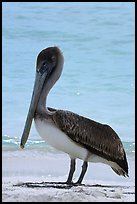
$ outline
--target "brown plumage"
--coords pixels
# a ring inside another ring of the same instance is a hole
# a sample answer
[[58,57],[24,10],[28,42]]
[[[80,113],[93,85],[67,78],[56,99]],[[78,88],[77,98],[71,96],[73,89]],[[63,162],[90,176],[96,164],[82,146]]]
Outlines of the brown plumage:
[[51,111],[56,111],[53,115],[53,120],[58,128],[62,130],[65,134],[75,142],[81,146],[89,150],[89,152],[93,153],[99,156],[104,158],[109,161],[115,162],[124,170],[121,172],[117,172],[117,170],[113,168],[112,168],[116,173],[120,175],[121,174],[124,176],[128,176],[128,166],[126,157],[124,149],[121,141],[117,134],[109,125],[103,124],[100,123],[90,119],[84,117],[72,112],[68,111],[60,110],[56,110],[51,108],[47,108]]

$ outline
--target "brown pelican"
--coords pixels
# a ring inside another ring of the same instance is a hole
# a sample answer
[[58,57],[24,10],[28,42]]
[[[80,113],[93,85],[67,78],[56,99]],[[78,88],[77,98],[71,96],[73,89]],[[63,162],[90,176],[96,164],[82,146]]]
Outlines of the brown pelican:
[[52,108],[48,108],[46,105],[47,96],[50,90],[59,78],[62,72],[64,61],[63,55],[61,51],[58,47],[50,47],[43,50],[38,54],[36,66],[36,74],[33,92],[28,114],[25,125],[20,144],[21,148],[24,148],[24,146],[27,141],[29,134],[33,118],[34,118],[36,128],[41,137],[50,145],[68,154],[71,160],[70,165],[70,169],[67,181],[68,184],[73,183],[72,180],[75,169],[75,162],[77,158],[83,160],[82,170],[78,180],[76,183],[79,184],[82,182],[88,166],[88,162],[101,162],[109,165],[113,169],[116,174],[124,176],[128,176],[128,165],[124,148],[120,139],[116,132],[109,126],[84,117],[72,112],[64,110],[57,110]]

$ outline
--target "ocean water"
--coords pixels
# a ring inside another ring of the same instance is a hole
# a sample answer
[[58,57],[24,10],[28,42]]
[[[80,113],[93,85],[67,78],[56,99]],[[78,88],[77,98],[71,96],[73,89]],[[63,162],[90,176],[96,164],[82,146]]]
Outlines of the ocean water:
[[[27,114],[31,97],[35,75],[36,59],[38,53],[43,49],[49,46],[59,46],[63,52],[65,60],[64,69],[61,77],[49,94],[48,99],[48,106],[72,111],[102,123],[108,124],[117,132],[121,139],[128,154],[134,155],[135,149],[135,52],[134,48],[135,40],[135,22],[134,18],[135,12],[135,4],[128,2],[110,2],[106,3],[96,2],[71,2],[10,2],[3,2],[2,5],[2,103],[2,120],[3,152],[9,151],[13,152],[19,149],[19,145]],[[43,141],[38,134],[33,123],[30,134],[29,139],[26,145],[27,150],[35,150],[56,152]]]

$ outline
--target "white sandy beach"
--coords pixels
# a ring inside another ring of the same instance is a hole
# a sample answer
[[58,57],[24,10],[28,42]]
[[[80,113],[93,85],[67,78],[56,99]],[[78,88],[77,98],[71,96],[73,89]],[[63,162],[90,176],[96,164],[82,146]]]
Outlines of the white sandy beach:
[[[34,150],[28,151],[30,150],[19,150],[15,151],[3,151],[3,158],[2,165],[3,163],[2,171],[3,169],[2,188],[2,201],[5,202],[135,202],[135,187],[134,180],[135,176],[134,165],[134,159],[129,157],[130,174],[129,178],[120,177],[115,174],[108,166],[100,164],[96,164],[90,163],[88,169],[87,173],[83,182],[84,185],[71,187],[64,184],[52,184],[52,182],[63,182],[67,179],[67,175],[69,170],[69,158],[67,155],[63,154],[48,153],[44,154],[39,152],[39,154]],[[82,163],[79,159],[77,162],[77,168],[76,172],[74,176],[74,183],[79,175],[81,170],[81,165]]]
[[[113,183],[110,187],[110,183],[108,184],[104,187],[95,187],[86,183],[85,186],[75,186],[67,189],[59,188],[48,187],[45,185],[39,183],[41,182],[39,178],[34,178],[36,179],[29,177],[30,178],[19,177],[21,178],[15,177],[10,178],[5,178],[3,182],[3,202],[133,202],[135,201],[134,194],[134,186],[126,185],[128,186],[115,184]],[[35,184],[35,187],[31,187],[19,186],[14,186],[12,185],[19,184],[26,182],[30,181]]]

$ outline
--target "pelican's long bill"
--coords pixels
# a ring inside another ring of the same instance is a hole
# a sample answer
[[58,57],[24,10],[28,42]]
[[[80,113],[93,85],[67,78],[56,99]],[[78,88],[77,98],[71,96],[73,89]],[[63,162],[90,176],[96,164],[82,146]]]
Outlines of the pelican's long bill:
[[21,139],[20,147],[23,148],[24,148],[25,144],[27,141],[31,127],[32,121],[33,120],[36,109],[40,96],[41,92],[42,92],[42,88],[49,75],[49,74],[52,70],[53,66],[51,64],[47,63],[39,69],[36,70],[36,74],[35,81],[34,85],[33,92],[30,105],[26,121],[23,133]]

